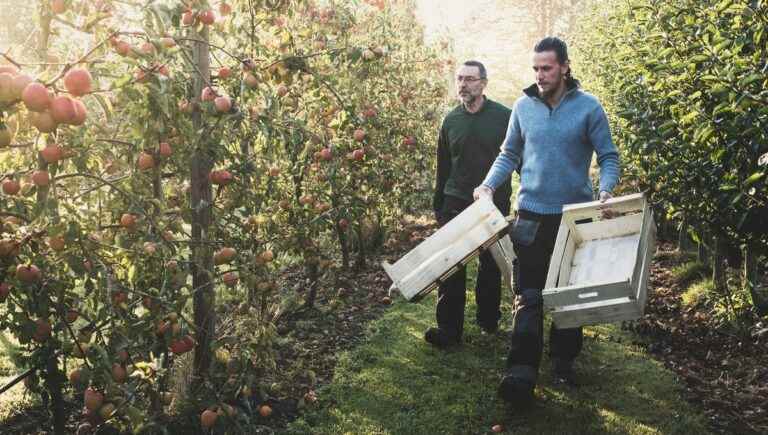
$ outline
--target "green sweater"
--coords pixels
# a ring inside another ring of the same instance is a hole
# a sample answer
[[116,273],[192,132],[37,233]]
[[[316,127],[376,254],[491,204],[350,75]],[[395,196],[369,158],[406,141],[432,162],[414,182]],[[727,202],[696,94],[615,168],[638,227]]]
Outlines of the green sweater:
[[[445,194],[472,201],[474,189],[481,184],[500,151],[500,147],[504,140],[511,110],[503,105],[487,98],[478,113],[469,113],[461,103],[445,117],[439,133],[437,152],[437,176],[433,204],[434,212],[439,213],[442,208]],[[499,206],[510,203],[511,194],[511,181],[508,176],[505,181],[495,189],[494,202]]]

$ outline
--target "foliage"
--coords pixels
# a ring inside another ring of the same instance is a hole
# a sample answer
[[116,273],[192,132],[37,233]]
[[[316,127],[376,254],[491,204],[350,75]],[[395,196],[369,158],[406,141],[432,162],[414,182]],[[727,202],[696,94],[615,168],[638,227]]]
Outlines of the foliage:
[[[691,226],[694,240],[714,249],[713,277],[717,288],[723,287],[722,252],[724,246],[744,247],[746,256],[755,259],[765,254],[768,243],[768,193],[766,176],[768,160],[768,73],[766,69],[768,5],[765,1],[723,0],[666,2],[653,0],[613,1],[608,8],[604,2],[595,2],[583,20],[585,24],[576,34],[577,64],[584,69],[586,87],[605,101],[613,118],[614,132],[625,155],[627,186],[649,192],[653,201],[665,216]],[[754,271],[744,278],[754,281]]]
[[[110,425],[137,432],[160,430],[167,424],[174,359],[194,349],[194,408],[215,412],[215,426],[248,425],[249,414],[235,411],[258,386],[261,375],[275,368],[270,346],[276,335],[272,322],[280,313],[279,271],[297,258],[313,279],[340,266],[335,261],[342,253],[345,267],[354,246],[359,265],[365,262],[367,239],[396,225],[402,210],[415,208],[430,185],[431,147],[444,95],[440,48],[423,46],[410,1],[384,2],[242,1],[213,5],[204,1],[132,3],[57,1],[39,3],[40,53],[5,52],[7,80],[37,82],[73,108],[71,117],[60,117],[50,100],[39,114],[31,99],[0,88],[0,144],[2,239],[0,243],[0,282],[8,289],[0,329],[13,333],[25,350],[25,362],[40,369],[43,385],[55,397],[63,379],[60,360],[76,363],[68,378],[86,400],[85,425]],[[74,83],[68,74],[85,69],[93,79]],[[58,119],[51,128],[40,121],[47,115]]]

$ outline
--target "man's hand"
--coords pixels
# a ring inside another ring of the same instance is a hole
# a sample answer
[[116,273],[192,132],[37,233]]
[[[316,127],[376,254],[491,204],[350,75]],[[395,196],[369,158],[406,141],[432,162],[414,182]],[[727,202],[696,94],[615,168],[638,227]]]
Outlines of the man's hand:
[[[599,191],[599,201],[604,204],[607,200],[612,198],[614,196],[610,192],[604,191]],[[607,209],[602,209],[602,219],[612,219],[618,215],[613,210]]]
[[473,196],[475,200],[479,200],[481,196],[486,196],[484,197],[492,198],[493,196],[493,190],[485,185],[481,185],[474,189]]

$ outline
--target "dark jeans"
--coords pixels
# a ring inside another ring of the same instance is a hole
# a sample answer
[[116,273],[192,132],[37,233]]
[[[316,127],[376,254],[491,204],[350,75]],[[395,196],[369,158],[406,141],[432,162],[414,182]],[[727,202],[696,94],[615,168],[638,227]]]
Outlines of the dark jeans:
[[[480,256],[475,293],[477,306],[476,321],[481,327],[488,329],[495,329],[500,317],[501,273],[490,252],[485,251]],[[445,280],[438,288],[438,300],[436,310],[436,315],[438,327],[450,335],[460,339],[463,333],[464,313],[466,298],[466,267],[461,267],[458,271]],[[442,209],[438,215],[438,222],[441,227],[474,202],[451,196],[446,196]],[[495,204],[505,216],[509,214],[510,204]]]
[[[511,345],[507,360],[508,374],[522,377],[535,382],[541,360],[543,345],[543,299],[541,293],[544,286],[562,215],[541,215],[522,210],[518,214],[519,219],[539,222],[533,242],[527,245],[520,243],[513,243],[518,263],[515,280],[519,282],[519,292],[513,316],[511,339]],[[582,328],[559,329],[553,324],[550,330],[550,357],[555,365],[569,367],[582,348]]]

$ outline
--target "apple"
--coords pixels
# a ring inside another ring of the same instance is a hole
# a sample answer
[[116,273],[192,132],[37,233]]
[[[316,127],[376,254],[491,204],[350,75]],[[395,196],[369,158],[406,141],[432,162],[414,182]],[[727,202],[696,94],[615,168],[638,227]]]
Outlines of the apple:
[[52,327],[47,319],[39,319],[35,321],[35,331],[33,335],[34,340],[40,343],[45,342],[50,336],[52,331]]
[[217,111],[221,113],[226,113],[230,111],[232,106],[232,103],[229,97],[225,96],[219,96],[214,99],[214,104]]
[[131,230],[131,229],[135,228],[137,220],[137,216],[133,214],[128,213],[124,213],[121,217],[120,220],[120,224],[123,228]]
[[67,11],[66,10],[66,5],[65,0],[53,0],[51,3],[51,11],[55,14],[62,14]]
[[74,106],[75,110],[75,117],[71,120],[70,124],[75,126],[79,126],[84,124],[86,120],[87,116],[87,110],[85,104],[81,100],[73,99]]
[[51,177],[48,171],[38,170],[32,173],[32,182],[36,186],[41,187],[45,187],[51,183]]
[[224,284],[230,287],[232,287],[236,286],[239,280],[238,275],[234,272],[228,272],[223,275],[223,280]]
[[48,109],[51,103],[51,95],[48,90],[43,84],[36,82],[32,82],[25,87],[22,93],[22,100],[27,108],[29,110],[33,112],[42,112]]
[[262,260],[266,263],[267,263],[271,262],[274,258],[274,253],[270,250],[266,250],[259,255]]
[[347,229],[349,225],[349,221],[347,219],[343,218],[338,221],[338,225],[341,230],[346,230],[346,227]]
[[213,25],[216,19],[216,17],[213,11],[211,10],[206,10],[199,13],[198,18],[202,24],[207,25]]
[[320,152],[320,158],[323,160],[328,161],[332,159],[332,152],[330,148],[323,148]]
[[362,149],[354,149],[356,150],[352,151],[352,156],[351,154],[352,159],[358,161],[362,160],[365,154],[364,150]]
[[65,241],[63,237],[61,236],[53,236],[55,237],[50,237],[48,240],[48,244],[51,249],[58,252],[63,251],[65,248]]
[[58,145],[59,144],[52,143],[43,148],[40,152],[40,155],[45,162],[49,164],[55,163],[62,159],[63,155],[63,148]]
[[212,183],[212,184],[224,186],[229,184],[232,182],[233,178],[232,174],[226,170],[214,170],[209,175],[209,179]]
[[27,283],[32,283],[40,281],[41,277],[41,272],[37,266],[33,265],[27,265],[19,264],[16,268],[15,276],[20,282]]
[[195,21],[195,17],[192,11],[187,11],[182,15],[182,19],[181,21],[184,26],[189,26],[193,25]]
[[216,98],[216,92],[210,87],[208,86],[204,88],[203,89],[201,93],[201,100],[204,101],[214,101]]
[[362,53],[362,58],[367,61],[368,61],[372,60],[376,58],[376,54],[371,50],[369,49],[365,49]]
[[140,170],[147,170],[151,169],[155,167],[155,163],[154,158],[151,154],[145,152],[141,152],[138,158],[137,165]]
[[29,111],[29,117],[30,123],[42,133],[50,133],[56,130],[57,126],[56,122],[48,111],[40,112],[35,112]]
[[234,248],[228,247],[224,247],[218,251],[214,255],[213,259],[215,265],[219,265],[228,263],[232,261],[236,256],[237,252]]
[[75,100],[68,96],[64,95],[60,95],[52,98],[50,105],[50,112],[54,121],[60,124],[72,124],[78,120],[78,113],[75,104]]
[[82,379],[83,375],[83,373],[81,369],[74,369],[69,373],[68,378],[71,384],[75,385],[79,384]]
[[280,175],[280,171],[281,172],[279,167],[273,166],[274,167],[270,167],[268,171],[268,175],[271,177],[276,177]]
[[172,150],[171,145],[167,142],[161,142],[159,145],[158,154],[162,157],[170,157],[172,154]]
[[18,100],[22,99],[23,92],[26,87],[34,81],[32,77],[26,74],[19,74],[14,77],[11,83],[10,92],[14,100]]
[[259,407],[259,414],[263,417],[269,417],[272,413],[272,408],[268,405],[266,404]]
[[246,85],[247,86],[251,88],[255,88],[258,86],[259,82],[256,76],[249,72],[247,73],[246,73],[244,77],[244,81]]
[[65,87],[69,93],[75,96],[82,96],[91,92],[92,88],[92,77],[88,70],[83,68],[73,68],[66,73],[64,77],[64,83]]
[[215,424],[217,417],[218,419],[218,414],[211,410],[207,409],[202,412],[200,419],[201,419],[201,425],[205,428],[211,428]]
[[21,187],[19,181],[11,179],[7,179],[2,182],[2,189],[5,194],[10,195],[16,195],[20,191]]
[[353,133],[353,137],[355,141],[360,142],[364,140],[366,136],[366,132],[364,130],[360,129],[356,129]]
[[155,46],[149,41],[145,41],[140,47],[140,51],[146,55],[150,55],[154,54],[155,50]]
[[143,249],[146,254],[150,256],[154,255],[157,251],[157,247],[155,243],[151,242],[145,242],[143,246]]
[[84,404],[87,409],[91,411],[95,411],[101,407],[104,399],[104,395],[100,392],[90,387],[85,390],[84,395]]
[[172,48],[176,46],[177,45],[175,39],[171,37],[164,37],[160,39],[160,44],[165,48]]
[[222,1],[219,6],[219,13],[221,16],[225,16],[229,15],[232,11],[232,7],[227,3]]
[[231,75],[231,69],[228,67],[224,66],[219,69],[217,74],[218,78],[223,80],[229,78]]
[[123,366],[118,363],[113,363],[111,370],[112,377],[115,382],[120,383],[124,383],[127,378],[127,371]]
[[115,52],[122,57],[125,57],[131,54],[132,50],[132,46],[128,42],[124,41],[118,41],[115,46]]
[[281,84],[276,88],[276,94],[280,97],[282,97],[288,94],[289,90],[288,89],[285,85]]

